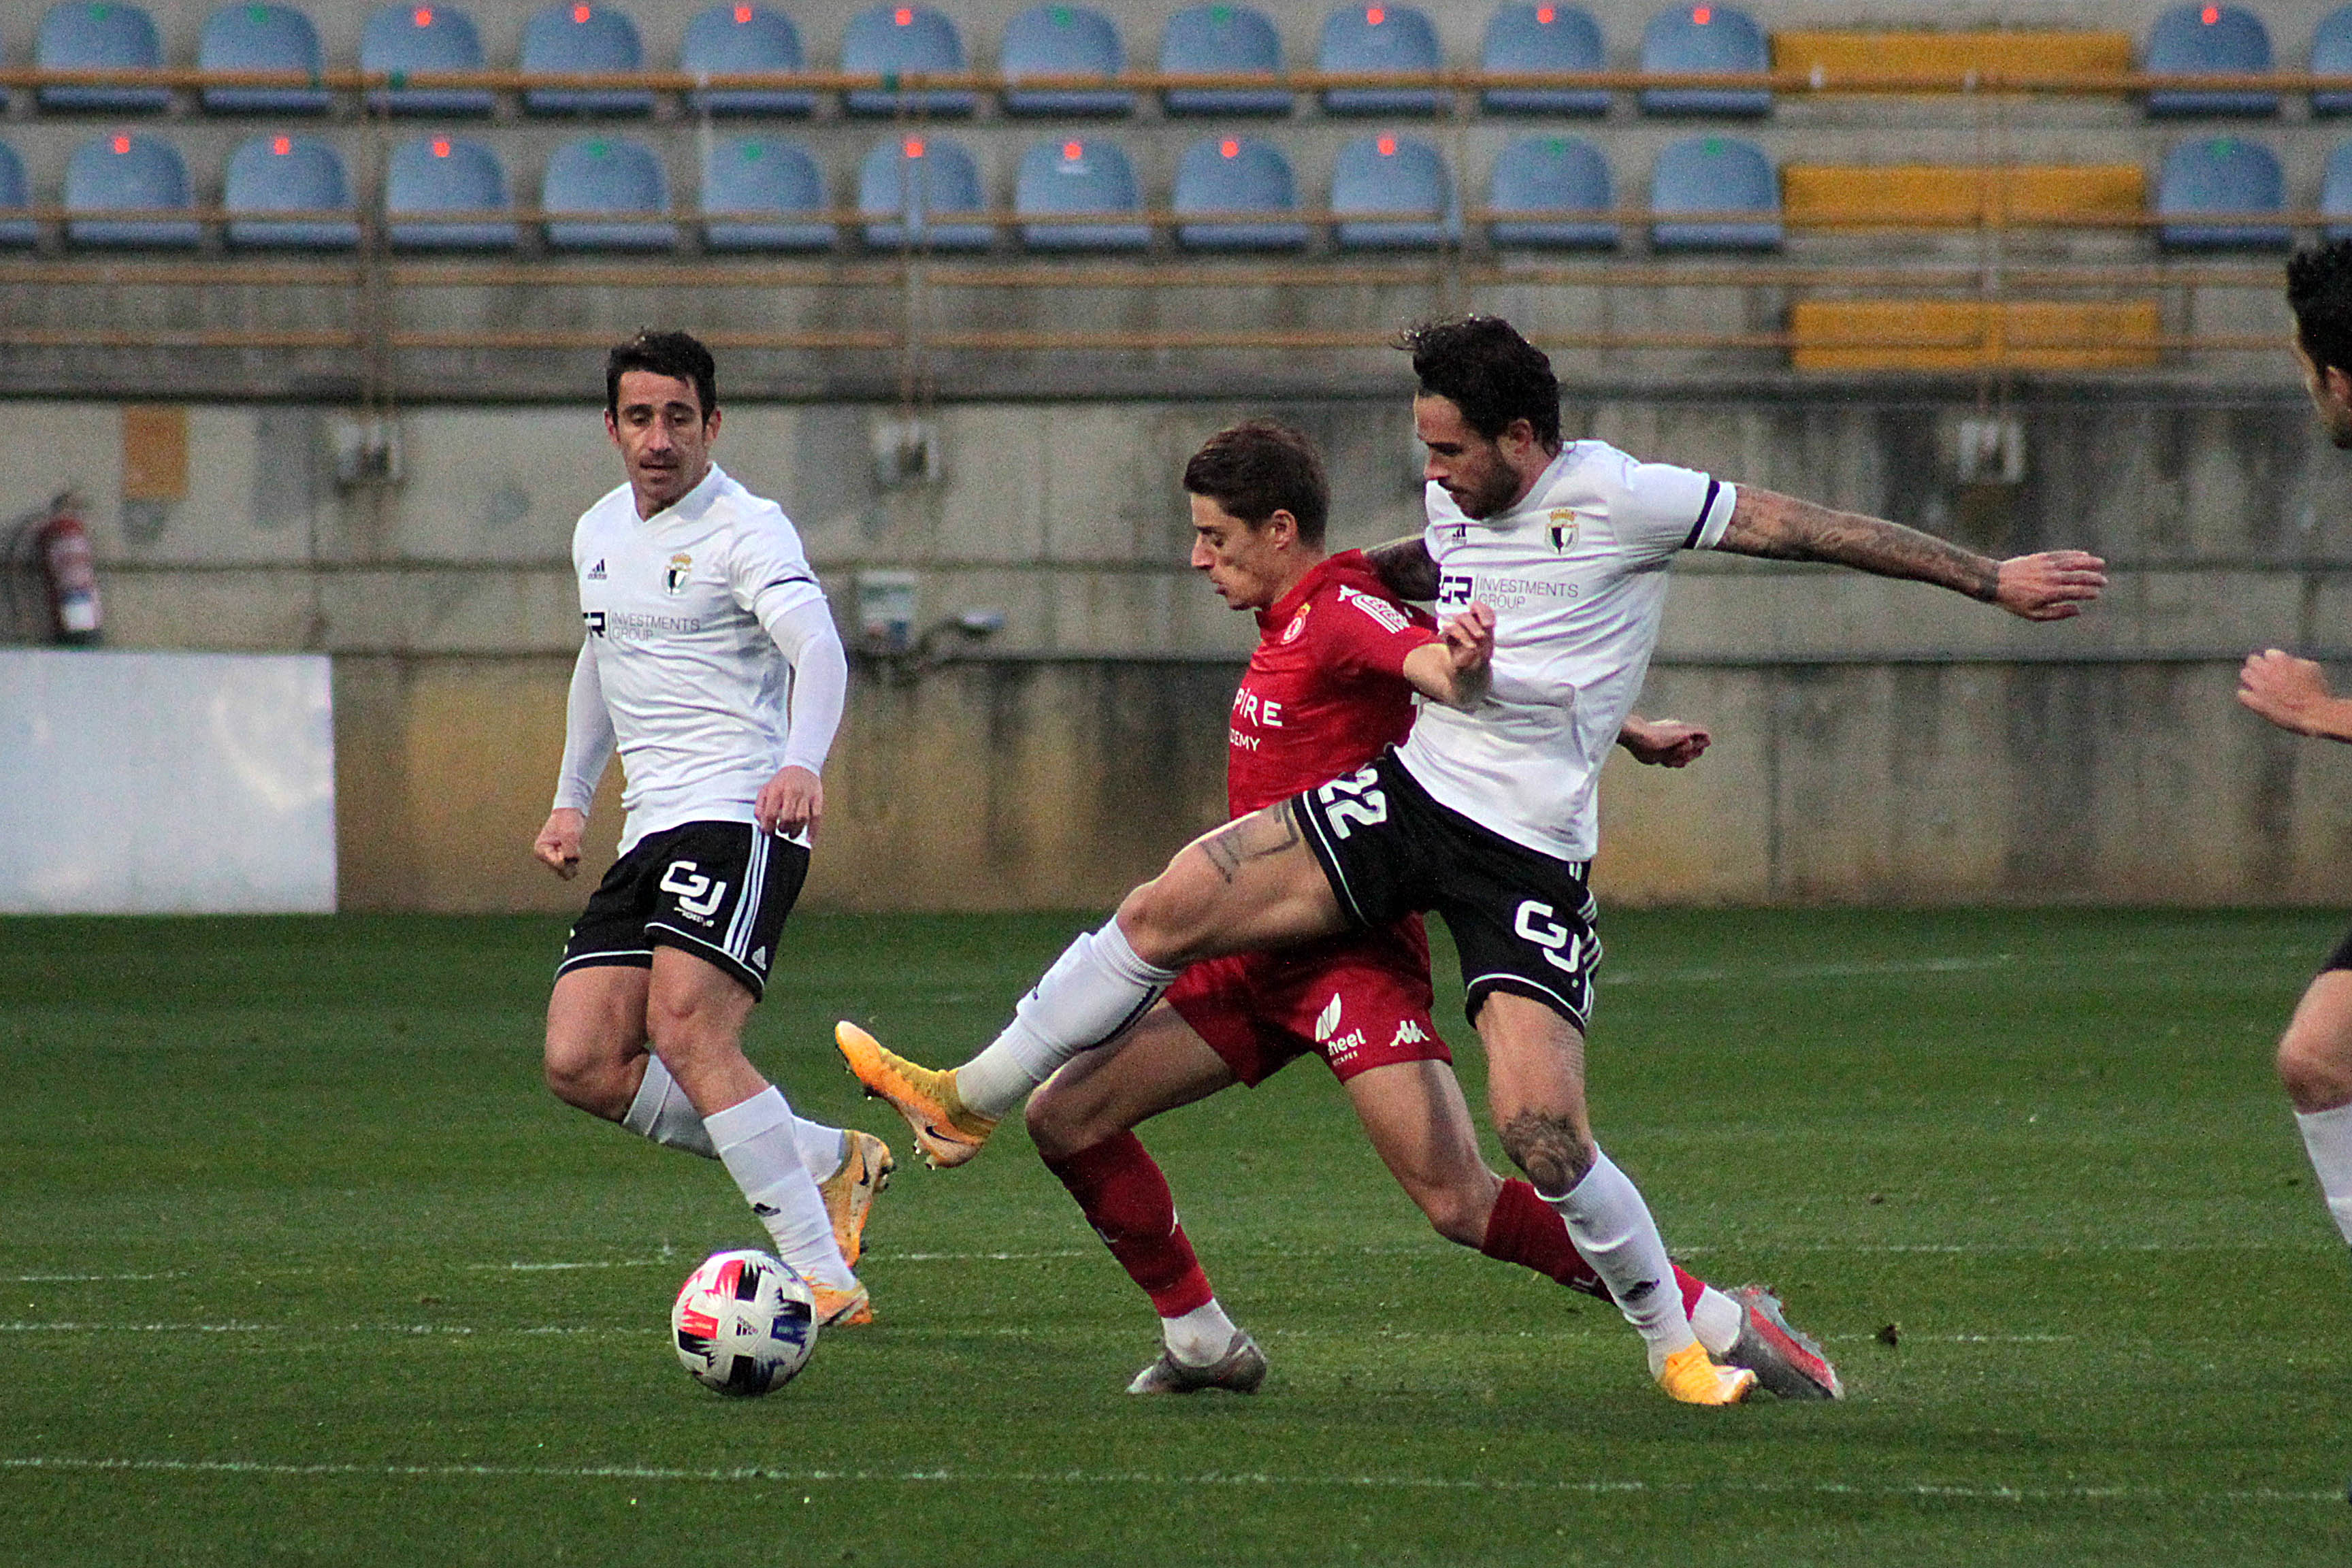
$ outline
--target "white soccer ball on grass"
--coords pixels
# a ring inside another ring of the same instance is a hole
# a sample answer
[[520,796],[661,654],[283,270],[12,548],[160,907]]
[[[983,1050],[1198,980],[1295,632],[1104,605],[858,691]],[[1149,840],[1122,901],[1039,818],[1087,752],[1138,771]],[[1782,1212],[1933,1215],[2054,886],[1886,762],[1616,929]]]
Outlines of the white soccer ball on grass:
[[723,1395],[756,1397],[787,1383],[803,1368],[814,1348],[817,1329],[813,1295],[802,1277],[777,1258],[753,1248],[714,1252],[688,1278],[676,1299],[671,1318],[673,1342],[681,1363],[698,1382]]

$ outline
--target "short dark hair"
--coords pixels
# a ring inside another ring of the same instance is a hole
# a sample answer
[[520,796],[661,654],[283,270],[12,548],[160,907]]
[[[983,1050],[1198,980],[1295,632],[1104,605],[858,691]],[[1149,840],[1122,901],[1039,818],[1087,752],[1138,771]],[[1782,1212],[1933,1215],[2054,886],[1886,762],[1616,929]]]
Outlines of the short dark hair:
[[1296,519],[1299,540],[1309,548],[1321,549],[1328,516],[1328,485],[1319,455],[1307,435],[1273,420],[1256,418],[1222,430],[1210,437],[1186,464],[1181,485],[1188,493],[1211,499],[1226,512],[1255,528],[1263,526],[1276,510],[1287,510]]
[[2337,239],[2326,244],[2302,247],[2290,258],[2286,270],[2288,303],[2295,318],[2298,342],[2316,364],[2352,373],[2352,239]]
[[695,388],[699,410],[705,421],[716,408],[715,361],[707,347],[688,332],[641,330],[635,336],[608,352],[605,371],[608,414],[618,415],[618,385],[625,372],[646,371],[689,383]]
[[1391,345],[1411,354],[1421,395],[1442,396],[1454,403],[1471,427],[1490,440],[1499,437],[1516,419],[1528,420],[1538,443],[1549,451],[1560,446],[1559,386],[1547,357],[1507,321],[1493,316],[1470,315],[1421,322],[1401,333]]

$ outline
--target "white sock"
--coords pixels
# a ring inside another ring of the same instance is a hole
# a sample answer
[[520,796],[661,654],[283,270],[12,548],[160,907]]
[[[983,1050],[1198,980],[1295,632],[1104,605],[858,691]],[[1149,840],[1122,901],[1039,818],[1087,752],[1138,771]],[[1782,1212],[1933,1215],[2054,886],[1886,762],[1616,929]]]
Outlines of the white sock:
[[2352,1103],[2347,1105],[2316,1112],[2296,1112],[2296,1119],[2325,1199],[2340,1232],[2352,1243]]
[[1197,1366],[1207,1365],[1222,1358],[1230,1347],[1237,1329],[1213,1297],[1207,1303],[1181,1316],[1161,1318],[1164,1345],[1172,1359],[1180,1363]]
[[841,1254],[821,1197],[795,1144],[793,1111],[780,1090],[772,1085],[749,1099],[705,1118],[705,1125],[719,1157],[772,1237],[778,1256],[809,1280],[840,1290],[852,1288],[857,1283]]
[[[643,1081],[622,1123],[625,1128],[663,1146],[676,1148],[710,1159],[719,1157],[702,1120],[657,1055],[648,1054]],[[845,1140],[842,1130],[794,1116],[793,1130],[796,1147],[813,1179],[821,1183],[835,1175],[845,1156]]]
[[1541,1194],[1561,1215],[1574,1242],[1605,1283],[1625,1318],[1646,1341],[1654,1376],[1662,1367],[1666,1357],[1693,1344],[1695,1337],[1657,1226],[1634,1184],[1596,1146],[1592,1166],[1566,1195]]
[[1745,1325],[1745,1313],[1738,1303],[1712,1286],[1706,1286],[1696,1309],[1690,1312],[1691,1326],[1697,1339],[1714,1357],[1719,1360],[1736,1344]]
[[1031,1090],[1077,1053],[1108,1041],[1143,1016],[1177,973],[1140,960],[1114,920],[1101,929],[1077,937],[1017,1006],[1014,1019],[994,1041],[955,1071],[955,1088],[965,1107],[981,1116],[1000,1120],[1021,1104]]

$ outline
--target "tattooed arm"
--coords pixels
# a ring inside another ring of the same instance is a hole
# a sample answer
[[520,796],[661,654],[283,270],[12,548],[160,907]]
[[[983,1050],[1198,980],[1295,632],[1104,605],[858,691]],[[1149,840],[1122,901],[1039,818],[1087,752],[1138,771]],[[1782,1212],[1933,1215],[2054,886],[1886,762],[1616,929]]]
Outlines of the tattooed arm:
[[1403,599],[1421,602],[1434,601],[1438,591],[1438,573],[1422,535],[1414,534],[1365,550],[1368,562],[1391,593]]
[[1878,519],[1833,510],[1776,492],[1743,485],[1738,487],[1733,514],[1717,549],[1761,558],[1839,563],[1886,577],[1924,582],[1961,593],[2029,620],[2054,620],[2076,616],[2105,586],[2105,562],[2083,551],[2056,551],[1995,561],[1925,532]]

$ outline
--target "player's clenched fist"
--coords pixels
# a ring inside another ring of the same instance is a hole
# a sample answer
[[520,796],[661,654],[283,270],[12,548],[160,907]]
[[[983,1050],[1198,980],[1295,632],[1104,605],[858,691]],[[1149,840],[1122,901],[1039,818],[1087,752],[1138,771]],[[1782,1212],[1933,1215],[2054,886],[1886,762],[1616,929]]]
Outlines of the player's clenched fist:
[[2060,550],[2007,559],[1999,563],[1994,603],[2022,619],[2046,621],[2072,617],[2095,599],[2107,584],[2104,560],[2083,551]]
[[1493,609],[1483,603],[1474,603],[1460,615],[1448,619],[1440,629],[1454,670],[1461,674],[1469,674],[1488,666],[1493,656],[1496,618]]
[[560,808],[553,811],[535,839],[532,847],[534,855],[564,879],[570,880],[579,873],[585,815],[576,809]]
[[823,785],[817,774],[803,767],[788,765],[778,772],[762,788],[754,805],[754,821],[763,833],[793,837],[804,830],[813,841],[824,807]]

